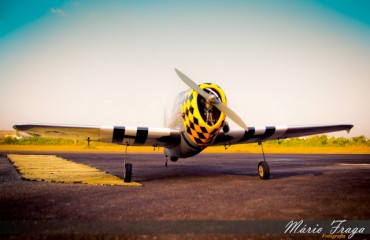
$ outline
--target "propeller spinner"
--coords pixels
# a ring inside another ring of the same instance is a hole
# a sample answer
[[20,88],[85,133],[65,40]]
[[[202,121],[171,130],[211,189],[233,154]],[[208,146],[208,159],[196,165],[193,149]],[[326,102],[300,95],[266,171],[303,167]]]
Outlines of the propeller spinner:
[[223,103],[212,94],[208,93],[202,89],[194,82],[188,77],[176,68],[175,70],[177,74],[184,83],[203,97],[208,103],[213,105],[218,109],[224,113],[232,120],[241,127],[246,130],[248,130],[248,128],[244,122],[233,110]]

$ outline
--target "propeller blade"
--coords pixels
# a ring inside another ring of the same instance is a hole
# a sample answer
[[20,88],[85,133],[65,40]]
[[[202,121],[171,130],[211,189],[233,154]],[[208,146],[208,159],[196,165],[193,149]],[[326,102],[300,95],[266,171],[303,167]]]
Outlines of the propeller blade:
[[233,110],[228,107],[223,103],[217,99],[215,99],[215,96],[206,92],[202,89],[194,82],[188,77],[180,71],[179,70],[175,68],[175,70],[177,74],[184,83],[197,92],[204,98],[208,101],[213,102],[214,106],[217,108],[237,124],[241,127],[246,130],[248,130],[248,128],[244,122]]
[[180,71],[175,68],[175,70],[177,74],[183,82],[187,85],[192,89],[199,93],[201,96],[207,100],[213,95],[209,94],[202,89],[194,82],[188,77]]
[[227,116],[242,128],[245,130],[248,130],[248,128],[247,126],[241,118],[230,108],[228,106],[221,102],[217,103],[214,106],[222,112],[226,114],[226,116]]

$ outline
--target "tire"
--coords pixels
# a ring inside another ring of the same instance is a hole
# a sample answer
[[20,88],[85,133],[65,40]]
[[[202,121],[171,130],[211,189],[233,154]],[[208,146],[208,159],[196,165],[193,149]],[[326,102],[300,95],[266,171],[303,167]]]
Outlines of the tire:
[[265,180],[269,179],[270,175],[269,167],[267,163],[263,161],[258,164],[258,174],[261,179]]
[[132,164],[128,163],[126,163],[125,166],[124,181],[125,182],[131,182],[132,172]]

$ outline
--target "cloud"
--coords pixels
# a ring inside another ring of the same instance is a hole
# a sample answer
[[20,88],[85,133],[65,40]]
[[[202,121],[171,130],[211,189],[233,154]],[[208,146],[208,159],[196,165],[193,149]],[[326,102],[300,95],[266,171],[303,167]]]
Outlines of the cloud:
[[59,8],[58,9],[52,8],[51,7],[50,12],[56,15],[58,15],[64,17],[69,17],[69,16],[66,12]]

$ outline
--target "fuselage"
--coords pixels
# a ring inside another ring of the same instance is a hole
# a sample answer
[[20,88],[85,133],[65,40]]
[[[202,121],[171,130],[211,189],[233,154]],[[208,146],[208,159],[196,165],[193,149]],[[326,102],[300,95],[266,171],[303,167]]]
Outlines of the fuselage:
[[[192,89],[180,93],[176,98],[168,127],[172,129],[178,129],[181,133],[181,140],[180,144],[172,148],[165,148],[165,154],[174,161],[180,158],[184,158],[194,156],[203,150],[213,142],[224,125],[225,121],[226,115],[207,101],[195,91]],[[221,101],[226,105],[227,102],[225,94],[221,88],[215,84],[211,83],[204,83],[199,85],[206,92],[213,95],[215,99]]]

